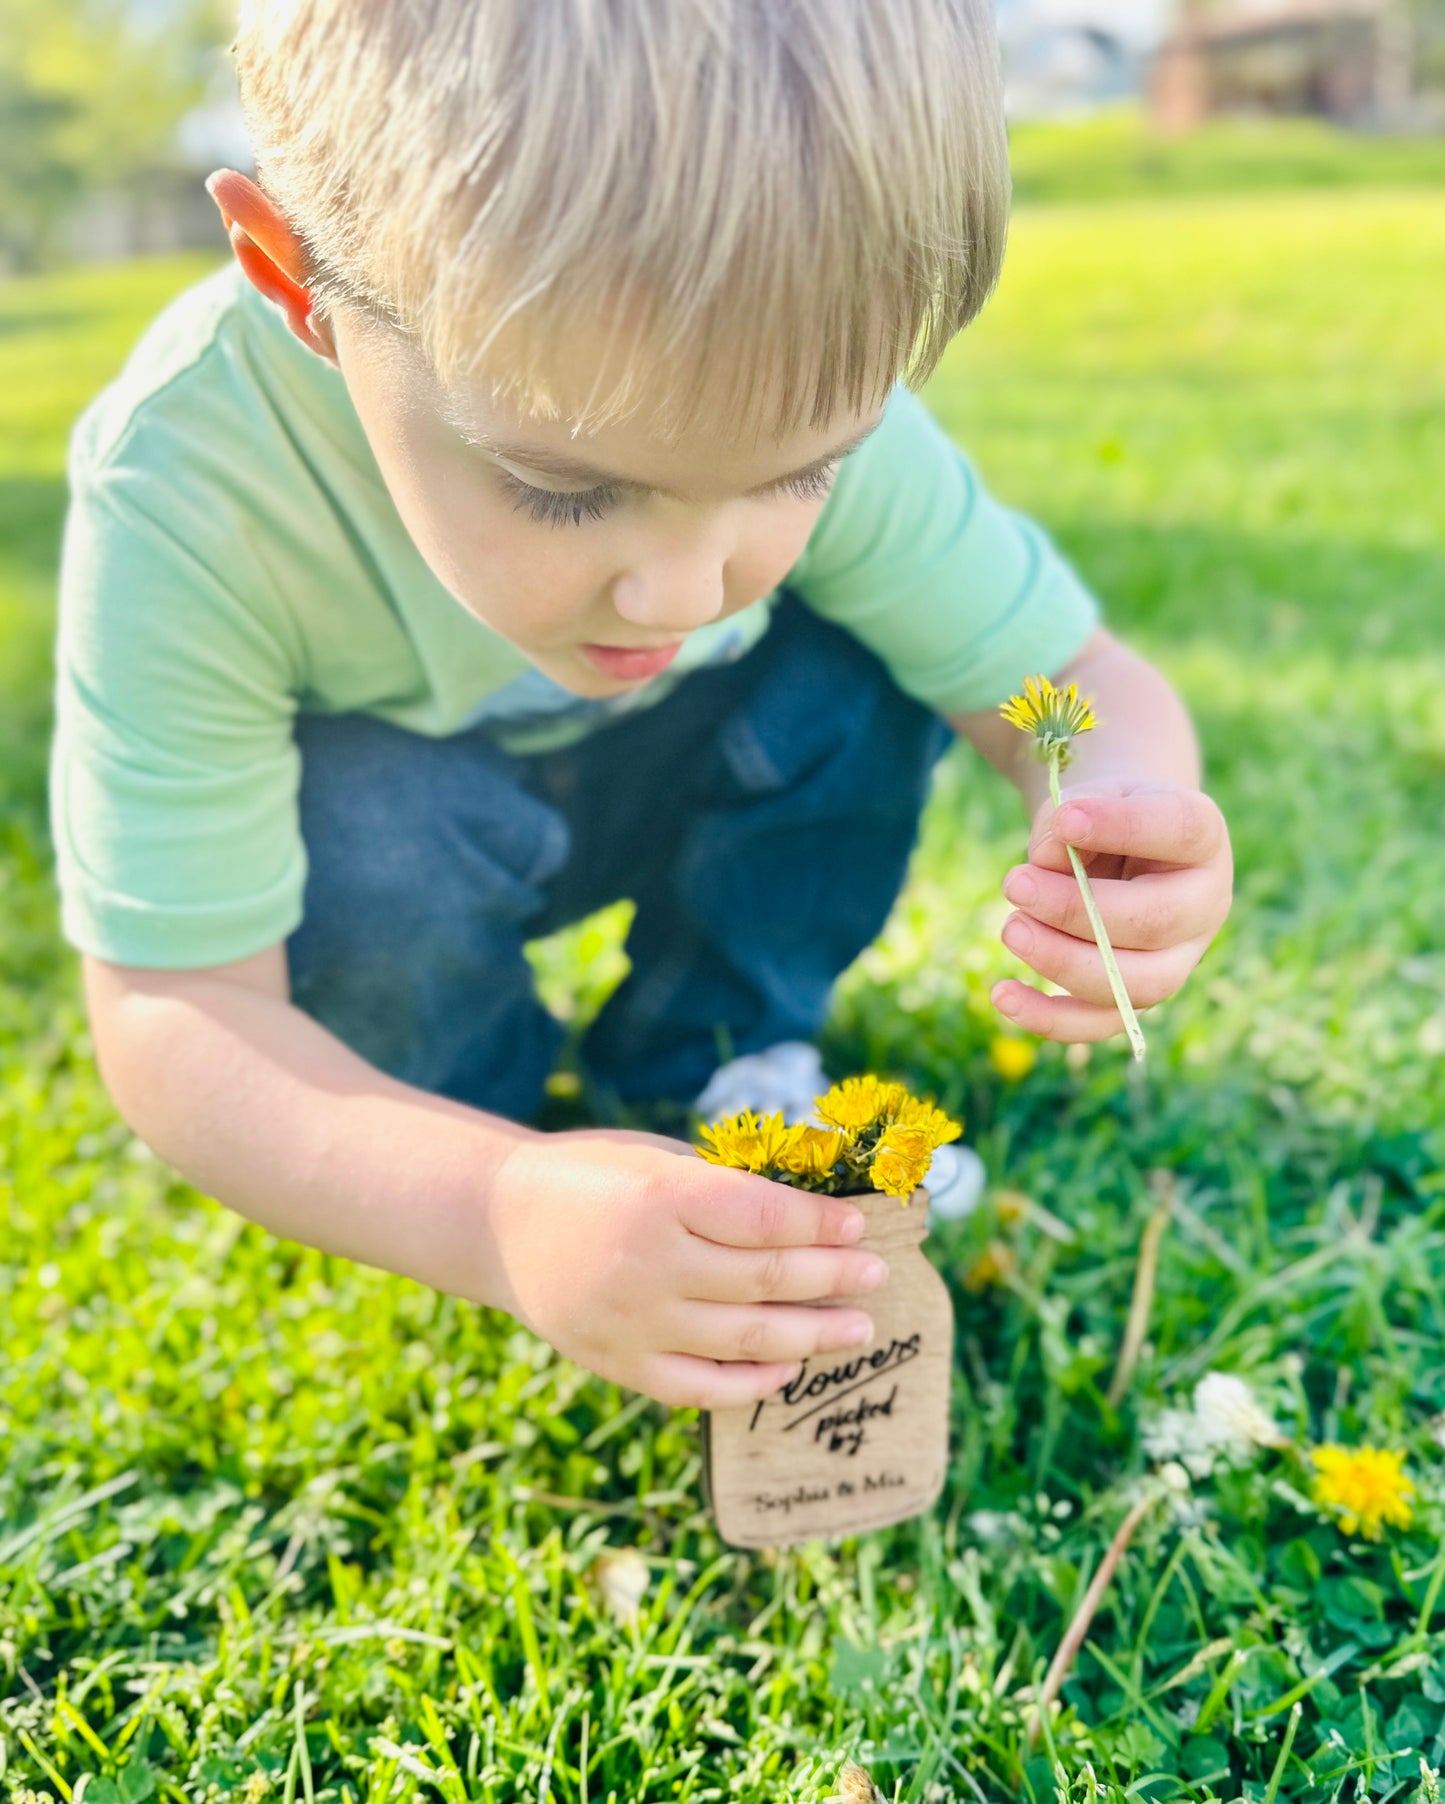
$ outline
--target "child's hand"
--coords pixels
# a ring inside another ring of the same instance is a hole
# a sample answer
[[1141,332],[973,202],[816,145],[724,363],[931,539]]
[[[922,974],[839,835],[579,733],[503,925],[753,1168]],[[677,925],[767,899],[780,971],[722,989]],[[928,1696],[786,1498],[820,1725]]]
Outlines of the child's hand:
[[866,1293],[887,1275],[884,1263],[852,1246],[862,1232],[863,1215],[849,1199],[803,1192],[747,1173],[712,1166],[681,1142],[636,1131],[598,1129],[530,1136],[510,1153],[491,1190],[490,1226],[504,1271],[508,1312],[564,1354],[602,1376],[675,1407],[719,1408],[754,1403],[794,1377],[803,1358],[860,1344],[872,1335],[871,1320],[857,1308],[807,1307],[810,1302]]
[[1138,1010],[1146,1009],[1179,990],[1230,912],[1234,868],[1227,827],[1216,804],[1201,791],[1167,782],[1095,781],[1062,788],[1060,809],[1047,800],[1035,815],[1027,862],[1008,872],[1002,892],[1017,908],[1002,930],[1004,943],[1039,974],[1071,993],[1050,997],[1019,981],[1004,980],[991,991],[995,1006],[1028,1032],[1061,1041],[1098,1041],[1124,1031],[1064,843],[1073,843],[1084,863],[1130,999]]

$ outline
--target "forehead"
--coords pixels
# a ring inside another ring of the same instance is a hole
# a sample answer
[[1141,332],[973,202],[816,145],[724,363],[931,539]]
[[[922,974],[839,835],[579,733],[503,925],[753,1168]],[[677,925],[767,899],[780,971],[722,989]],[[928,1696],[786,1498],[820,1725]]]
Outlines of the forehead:
[[563,424],[522,417],[506,406],[482,407],[450,397],[441,407],[442,417],[460,439],[502,461],[562,482],[613,486],[677,497],[698,492],[747,492],[775,487],[789,478],[805,476],[856,449],[882,421],[877,410],[774,438],[741,442],[705,428],[661,443],[645,422],[626,421],[582,435]]
[[[876,426],[892,382],[891,374],[860,400],[844,400],[817,424],[807,419],[779,427],[787,385],[758,366],[749,406],[739,409],[737,375],[747,351],[738,345],[718,349],[715,358],[678,367],[658,358],[645,341],[606,337],[599,325],[585,322],[542,347],[517,328],[494,339],[477,374],[446,382],[429,372],[432,411],[457,438],[561,480],[592,481],[599,473],[632,486],[662,492],[744,492],[843,455]],[[796,373],[796,393],[812,398],[816,373],[805,366]],[[621,393],[625,399],[611,417],[599,418],[601,403]]]

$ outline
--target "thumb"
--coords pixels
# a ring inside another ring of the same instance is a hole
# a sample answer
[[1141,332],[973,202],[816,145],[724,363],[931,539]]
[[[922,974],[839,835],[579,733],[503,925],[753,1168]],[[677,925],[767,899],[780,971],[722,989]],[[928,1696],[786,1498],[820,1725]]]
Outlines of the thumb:
[[[1033,819],[1027,860],[1043,868],[1067,872],[1072,869],[1065,842],[1054,830],[1053,824],[1057,815],[1072,802],[1084,801],[1091,797],[1116,796],[1129,790],[1130,786],[1104,780],[1094,782],[1082,781],[1072,786],[1061,786],[1059,807],[1055,807],[1051,799],[1046,799],[1038,808]],[[1085,864],[1089,864],[1089,854],[1082,854]]]
[[1066,872],[1072,869],[1065,844],[1052,830],[1052,823],[1058,811],[1050,799],[1042,804],[1034,816],[1027,854],[1027,861],[1043,869]]

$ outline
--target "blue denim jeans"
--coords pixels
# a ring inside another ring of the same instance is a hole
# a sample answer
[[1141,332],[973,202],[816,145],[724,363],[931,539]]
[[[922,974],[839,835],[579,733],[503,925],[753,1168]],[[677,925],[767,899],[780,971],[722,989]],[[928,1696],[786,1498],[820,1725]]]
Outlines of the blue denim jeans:
[[299,716],[301,828],[310,863],[302,924],[287,945],[294,1002],[376,1066],[409,1083],[524,1122],[534,1120],[565,1029],[538,999],[523,945],[624,896],[637,905],[626,946],[632,968],[587,1030],[577,1051],[592,1083],[622,1102],[692,1099],[721,1060],[820,1030],[836,977],[877,937],[903,884],[935,763],[953,739],[945,720],[899,690],[878,657],[785,593],[763,638],[736,662],[693,671],[663,701],[600,727],[574,746],[523,757],[502,752],[484,726],[439,739],[413,734],[368,715]]

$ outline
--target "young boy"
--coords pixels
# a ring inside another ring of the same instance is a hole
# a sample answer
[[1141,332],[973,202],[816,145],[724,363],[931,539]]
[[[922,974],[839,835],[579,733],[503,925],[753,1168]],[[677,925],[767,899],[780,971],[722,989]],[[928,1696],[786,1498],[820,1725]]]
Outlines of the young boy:
[[[74,430],[63,564],[54,814],[67,934],[82,952],[100,1065],[134,1129],[200,1187],[274,1231],[503,1309],[594,1371],[675,1405],[721,1407],[766,1395],[811,1355],[866,1339],[866,1313],[816,1305],[879,1282],[855,1207],[709,1166],[678,1140],[620,1129],[541,1134],[532,1125],[562,1029],[536,999],[522,944],[625,894],[636,899],[630,970],[582,1045],[590,1073],[622,1099],[694,1100],[728,1054],[772,1056],[817,1032],[835,978],[879,932],[902,882],[935,761],[958,732],[1016,784],[1034,818],[1028,862],[1009,873],[1007,943],[1064,996],[1004,982],[993,1000],[1026,1031],[1070,1041],[1121,1031],[1060,837],[1086,849],[1131,997],[1147,1007],[1180,986],[1228,912],[1230,852],[1184,709],[1164,679],[1099,626],[1097,605],[1036,525],[997,504],[912,393],[996,283],[1008,209],[1006,149],[988,0],[415,0],[253,0],[234,45],[260,178],[211,178],[237,261],[168,305]],[[1031,671],[1082,684],[1107,728],[1079,744],[1064,809],[998,705]]]

